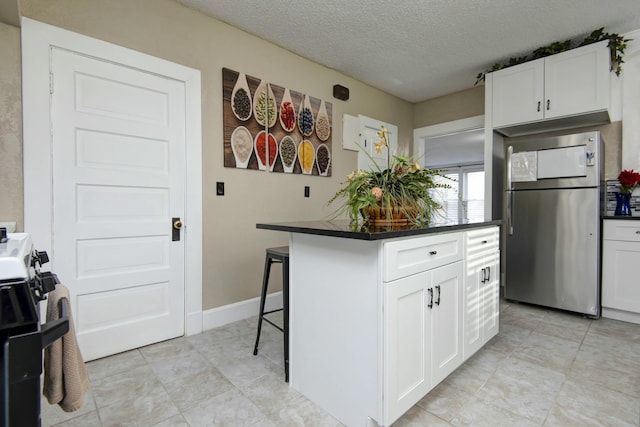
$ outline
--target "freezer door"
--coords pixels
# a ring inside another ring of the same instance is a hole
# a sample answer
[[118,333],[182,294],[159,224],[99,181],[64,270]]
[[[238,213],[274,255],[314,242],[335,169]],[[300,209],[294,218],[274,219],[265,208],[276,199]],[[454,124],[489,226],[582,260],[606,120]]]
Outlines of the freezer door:
[[599,188],[585,188],[578,189],[513,191],[511,195],[511,222],[512,232],[507,233],[506,243],[505,294],[507,299],[535,304],[582,313],[592,316],[600,316],[600,238],[599,215]]
[[579,134],[545,138],[533,138],[511,142],[506,148],[506,162],[507,171],[506,190],[529,190],[586,187],[595,187],[601,185],[601,180],[603,175],[604,157],[602,141],[598,131]]

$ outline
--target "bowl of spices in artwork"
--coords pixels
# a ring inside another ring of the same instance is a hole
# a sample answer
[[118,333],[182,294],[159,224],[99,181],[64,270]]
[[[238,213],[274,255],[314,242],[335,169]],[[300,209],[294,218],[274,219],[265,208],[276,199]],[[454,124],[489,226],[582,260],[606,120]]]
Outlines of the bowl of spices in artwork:
[[243,126],[239,126],[231,133],[231,146],[236,162],[236,168],[247,168],[253,149],[254,144],[253,139],[248,129]]
[[317,147],[316,152],[316,164],[318,172],[320,176],[327,176],[330,168],[331,160],[331,155],[327,145],[323,143]]
[[315,162],[315,151],[312,143],[308,140],[304,140],[299,144],[298,151],[298,160],[302,170],[303,174],[311,174],[313,166]]
[[232,92],[231,99],[231,105],[233,113],[239,120],[244,121],[248,120],[251,116],[252,112],[252,103],[250,93],[245,74],[244,73],[240,73]]
[[280,159],[282,163],[284,172],[287,173],[292,173],[294,169],[296,156],[297,156],[297,145],[293,137],[289,135],[285,135],[280,141],[279,147]]
[[298,123],[301,134],[306,137],[310,136],[313,132],[314,128],[314,119],[310,101],[308,96],[304,94],[304,99],[300,106],[298,117]]
[[262,126],[268,125],[269,128],[273,127],[278,119],[275,97],[270,85],[263,80],[259,85],[255,92],[253,102],[253,110],[256,121]]
[[258,162],[258,166],[260,170],[264,170],[268,167],[268,171],[272,171],[278,154],[278,149],[275,137],[271,134],[267,134],[266,131],[260,131],[255,138],[255,151]]
[[326,109],[325,102],[321,101],[320,107],[316,118],[315,127],[317,137],[322,141],[326,141],[329,139],[331,132],[331,127],[330,123]]
[[290,92],[288,88],[286,88],[284,93],[280,107],[280,111],[279,115],[280,121],[282,127],[286,132],[290,132],[295,129],[296,121],[295,111],[291,97]]

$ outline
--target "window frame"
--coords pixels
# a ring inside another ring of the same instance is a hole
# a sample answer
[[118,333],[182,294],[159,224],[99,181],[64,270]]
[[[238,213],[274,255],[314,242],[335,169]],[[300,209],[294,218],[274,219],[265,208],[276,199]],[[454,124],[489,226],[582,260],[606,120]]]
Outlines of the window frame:
[[[432,167],[430,169],[436,169],[441,171],[442,175],[453,174],[457,174],[458,178],[457,182],[458,184],[458,221],[462,222],[466,220],[468,189],[468,181],[467,174],[475,172],[485,172],[484,165],[483,163],[473,163],[475,164],[455,165],[451,165]],[[486,189],[484,189],[483,200],[485,199]]]

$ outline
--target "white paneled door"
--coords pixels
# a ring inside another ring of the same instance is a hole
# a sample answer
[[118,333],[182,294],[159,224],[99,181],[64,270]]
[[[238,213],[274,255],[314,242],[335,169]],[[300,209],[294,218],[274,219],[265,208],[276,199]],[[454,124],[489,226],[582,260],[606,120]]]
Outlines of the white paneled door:
[[184,239],[175,218],[183,218],[185,209],[185,88],[182,82],[54,47],[52,54],[52,81],[53,255],[58,276],[70,289],[78,339],[85,361],[179,336],[184,335]]

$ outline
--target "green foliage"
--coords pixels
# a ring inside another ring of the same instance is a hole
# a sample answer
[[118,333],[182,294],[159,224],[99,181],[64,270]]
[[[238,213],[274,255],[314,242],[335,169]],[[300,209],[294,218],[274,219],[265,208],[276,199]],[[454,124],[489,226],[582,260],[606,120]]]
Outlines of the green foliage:
[[376,169],[368,171],[359,170],[348,175],[343,187],[329,200],[328,205],[340,199],[344,204],[333,214],[337,216],[347,212],[353,221],[357,222],[361,221],[366,222],[369,218],[367,207],[385,207],[388,217],[392,207],[400,207],[413,224],[429,224],[437,211],[443,207],[431,197],[430,190],[438,188],[451,188],[446,184],[441,184],[434,182],[434,176],[444,176],[440,170],[433,170],[421,167],[409,157],[396,155],[391,156],[385,141],[383,145],[387,151],[387,168],[383,170],[370,155]]
[[610,70],[615,72],[618,77],[622,71],[623,57],[627,44],[630,40],[624,38],[618,34],[604,32],[604,27],[593,31],[583,39],[581,43],[576,46],[572,46],[572,41],[568,40],[561,42],[554,42],[549,45],[541,47],[533,51],[530,56],[526,55],[521,57],[511,57],[506,64],[497,63],[477,75],[475,85],[477,85],[485,80],[486,74],[492,72],[533,60],[556,54],[562,52],[578,47],[598,42],[605,40],[609,40],[610,60],[611,65]]

